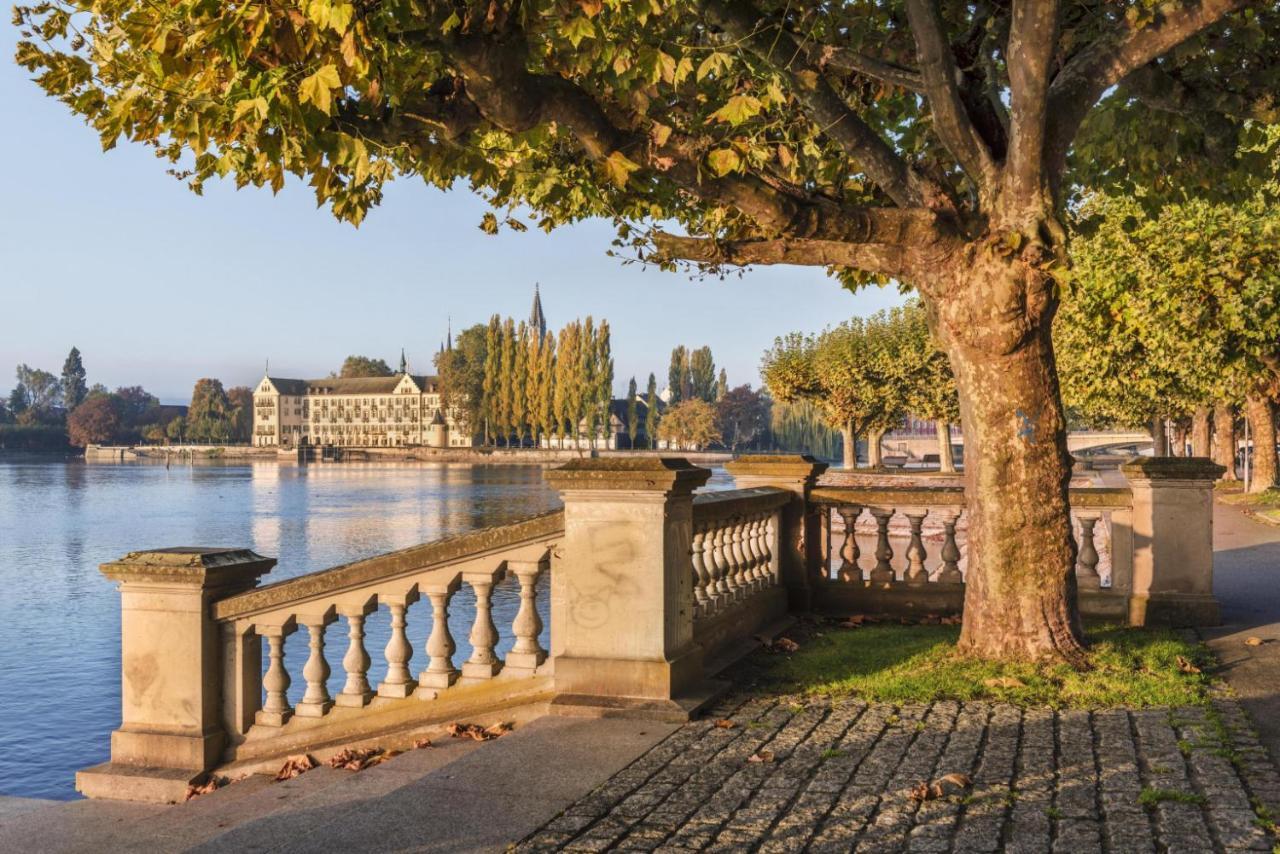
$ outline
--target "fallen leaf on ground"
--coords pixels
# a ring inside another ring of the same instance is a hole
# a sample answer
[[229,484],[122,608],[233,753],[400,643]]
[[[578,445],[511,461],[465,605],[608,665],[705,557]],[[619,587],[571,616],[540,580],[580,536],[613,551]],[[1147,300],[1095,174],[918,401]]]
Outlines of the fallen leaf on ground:
[[288,757],[275,777],[277,781],[289,780],[316,767],[318,763],[308,754],[301,754]]
[[732,729],[737,725],[734,721],[726,719],[716,720],[714,724],[714,727],[722,729]]
[[1262,646],[1265,642],[1264,640],[1258,637],[1254,636],[1250,636],[1244,641],[1245,645],[1252,646]]
[[962,624],[962,617],[959,615],[949,615],[941,618],[940,623],[944,625],[958,625]]
[[983,680],[983,685],[990,688],[1006,688],[1006,689],[1026,687],[1026,683],[1016,677],[1006,676],[994,677]]
[[839,624],[839,627],[844,628],[856,628],[862,626],[864,623],[866,618],[862,615],[855,615],[847,618]]
[[384,753],[383,748],[373,747],[371,748],[346,748],[331,757],[328,764],[335,769],[343,769],[353,771],[360,771],[378,762]]
[[766,750],[761,750],[747,758],[748,763],[768,763],[773,761],[774,755],[772,751]]
[[1189,660],[1183,656],[1179,655],[1175,657],[1177,665],[1180,671],[1191,674],[1196,674],[1201,673],[1201,669],[1195,665]]
[[415,749],[431,748],[434,746],[429,738],[424,738],[414,742],[413,747]]
[[921,782],[912,787],[908,792],[908,797],[913,800],[920,801],[936,799],[958,794],[971,785],[972,781],[968,775],[960,773],[950,773],[930,783]]
[[798,643],[790,638],[780,637],[773,642],[773,649],[786,653],[794,653],[801,647]]
[[454,738],[470,738],[477,741],[485,741],[495,739],[511,731],[514,726],[510,723],[503,722],[486,728],[478,724],[454,723],[450,724],[446,731]]
[[210,776],[206,782],[200,785],[189,785],[184,796],[184,802],[201,795],[210,793],[230,783],[229,779],[225,777],[214,776]]
[[939,625],[942,621],[942,616],[935,614],[927,614],[921,618],[920,623],[922,625]]

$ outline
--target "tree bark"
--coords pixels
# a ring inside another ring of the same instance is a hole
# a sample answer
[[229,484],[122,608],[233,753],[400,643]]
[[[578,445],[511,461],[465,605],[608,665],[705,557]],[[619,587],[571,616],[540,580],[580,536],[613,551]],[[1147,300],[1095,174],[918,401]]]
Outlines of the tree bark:
[[1168,455],[1169,451],[1168,444],[1165,419],[1160,414],[1152,417],[1150,424],[1150,431],[1153,441],[1153,454],[1158,457]]
[[1050,331],[1056,304],[1052,280],[1016,257],[1005,261],[994,254],[978,254],[956,275],[959,280],[939,306],[945,344],[955,374],[965,432],[965,480],[969,550],[960,652],[989,659],[1064,661],[1078,667],[1084,665],[1083,634],[1076,600],[1075,553],[1067,496],[1071,467]]
[[1193,412],[1191,435],[1192,455],[1196,457],[1210,457],[1210,409],[1206,406],[1200,406]]
[[1213,415],[1214,437],[1213,458],[1215,463],[1223,466],[1226,470],[1222,479],[1226,481],[1234,481],[1238,479],[1236,468],[1236,453],[1237,449],[1235,427],[1235,413],[1233,407],[1226,403],[1217,403],[1214,408]]
[[940,420],[935,422],[939,446],[940,472],[945,473],[955,473],[954,458],[949,423]]
[[1173,423],[1172,432],[1171,455],[1177,457],[1182,457],[1186,456],[1186,429],[1180,420]]
[[1249,494],[1257,494],[1277,486],[1277,464],[1276,433],[1274,407],[1269,397],[1259,394],[1251,394],[1246,397],[1246,415],[1250,426],[1253,449],[1248,490]]
[[877,469],[883,466],[881,443],[885,430],[878,429],[868,431],[868,465],[870,468]]
[[844,470],[853,470],[857,468],[856,449],[856,437],[851,423],[848,423],[841,428],[842,443],[843,465]]

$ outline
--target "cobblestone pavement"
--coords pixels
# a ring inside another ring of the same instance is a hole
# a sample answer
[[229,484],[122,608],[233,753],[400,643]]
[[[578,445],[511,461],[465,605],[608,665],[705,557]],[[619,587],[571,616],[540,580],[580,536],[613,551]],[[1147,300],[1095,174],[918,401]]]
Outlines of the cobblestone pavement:
[[[1209,708],[1085,711],[1023,710],[1003,704],[942,702],[922,707],[740,695],[683,727],[517,846],[517,851],[596,851],[609,850],[810,852],[1156,852],[1273,851],[1268,816],[1280,814],[1280,778],[1235,701],[1223,698]],[[971,786],[955,795],[918,802],[910,797],[912,786],[955,772],[971,776]]]

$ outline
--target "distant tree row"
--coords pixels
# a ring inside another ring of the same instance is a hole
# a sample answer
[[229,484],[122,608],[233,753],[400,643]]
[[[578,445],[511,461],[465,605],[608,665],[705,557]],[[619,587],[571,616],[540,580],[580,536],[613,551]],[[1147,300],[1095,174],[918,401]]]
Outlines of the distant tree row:
[[669,404],[675,405],[684,401],[696,399],[715,404],[728,390],[726,372],[722,369],[717,376],[711,348],[706,345],[695,350],[681,345],[673,348],[668,373]]
[[823,413],[825,422],[842,433],[844,468],[856,467],[856,437],[865,434],[868,439],[868,463],[874,467],[881,465],[880,445],[882,436],[910,415],[932,420],[938,425],[940,464],[944,471],[953,470],[949,425],[959,420],[959,402],[948,360],[931,337],[925,306],[914,300],[901,307],[883,311],[868,318],[855,318],[816,335],[795,333],[776,339],[774,346],[764,354],[761,371],[767,387],[776,399],[785,403],[807,402]]
[[536,445],[545,437],[580,438],[584,432],[593,444],[599,428],[608,424],[614,374],[609,325],[604,319],[597,326],[591,317],[568,324],[557,333],[540,337],[530,325],[494,315],[487,325],[478,324],[460,332],[452,349],[436,355],[436,366],[440,379],[444,406],[452,410],[458,423],[475,434],[483,435],[487,444],[522,445],[528,439]]

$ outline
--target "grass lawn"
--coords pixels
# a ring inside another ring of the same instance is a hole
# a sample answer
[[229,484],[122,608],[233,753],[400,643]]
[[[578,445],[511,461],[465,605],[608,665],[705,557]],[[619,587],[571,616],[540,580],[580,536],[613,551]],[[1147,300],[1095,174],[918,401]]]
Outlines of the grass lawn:
[[916,703],[946,699],[1003,701],[1025,706],[1064,708],[1150,707],[1203,705],[1208,703],[1209,677],[1179,665],[1179,658],[1196,668],[1208,668],[1213,658],[1204,646],[1184,640],[1171,630],[1099,626],[1088,628],[1090,670],[1080,673],[1065,665],[996,664],[963,658],[954,653],[960,627],[949,625],[905,625],[883,623],[843,629],[830,624],[789,633],[801,645],[793,653],[772,652],[755,655],[743,663],[738,679],[769,689],[806,694],[854,695],[869,701]]
[[1215,488],[1215,496],[1223,503],[1238,507],[1267,523],[1280,525],[1280,489],[1270,489],[1258,494],[1248,495],[1243,492],[1243,485],[1238,482],[1227,484],[1221,481]]

